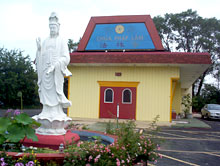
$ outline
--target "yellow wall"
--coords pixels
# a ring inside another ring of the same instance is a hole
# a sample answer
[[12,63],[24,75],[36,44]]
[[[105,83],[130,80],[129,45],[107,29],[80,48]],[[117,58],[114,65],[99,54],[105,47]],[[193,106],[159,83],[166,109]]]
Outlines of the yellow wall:
[[[140,82],[137,88],[137,101],[136,120],[152,120],[156,115],[160,115],[160,121],[170,121],[170,83],[171,77],[179,77],[179,69],[175,67],[112,67],[96,66],[84,67],[68,66],[73,75],[70,79],[70,100],[72,101],[72,105],[69,113],[70,117],[99,118],[99,85],[97,81],[121,81],[136,82]],[[115,72],[121,72],[123,76],[115,76]]]
[[180,82],[177,82],[174,95],[173,98],[173,100],[172,109],[175,110],[176,114],[179,114],[181,111],[181,89]]

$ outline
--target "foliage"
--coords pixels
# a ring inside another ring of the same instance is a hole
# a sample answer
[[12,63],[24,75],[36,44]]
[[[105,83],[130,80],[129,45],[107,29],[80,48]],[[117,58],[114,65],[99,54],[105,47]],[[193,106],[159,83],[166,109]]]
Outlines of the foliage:
[[1,153],[0,154],[0,165],[3,166],[9,165],[10,166],[15,164],[15,160],[12,159],[12,157],[7,155],[7,154],[3,152]]
[[101,141],[99,139],[93,142],[86,141],[86,142],[79,141],[77,144],[69,145],[66,151],[69,155],[65,157],[64,164],[65,166],[84,165],[95,165],[99,166],[104,165],[110,166],[117,165],[132,165],[141,161],[147,162],[148,161],[155,161],[160,155],[155,152],[158,147],[154,142],[141,134],[135,131],[135,125],[134,121],[128,121],[130,122],[120,124],[120,128],[116,129],[114,133],[119,137],[113,144],[107,145],[101,144]]
[[18,166],[40,166],[40,163],[36,158],[35,154],[32,153],[26,156],[25,154],[22,158],[17,159],[13,159],[12,157],[7,155],[7,154],[3,152],[3,153],[0,154],[0,165],[3,166],[13,166],[11,165]]
[[106,128],[106,133],[111,134],[115,134],[115,129],[113,125],[113,123],[111,123],[110,119],[108,123],[107,121]]
[[[163,44],[166,49],[170,51],[198,52],[210,52],[214,67],[217,62],[217,58],[218,60],[220,56],[219,50],[220,46],[220,21],[215,18],[203,18],[198,15],[196,11],[188,10],[180,13],[174,14],[165,14],[164,17],[159,16],[152,18],[155,24],[161,38]],[[212,71],[212,68],[208,68],[210,69],[204,73],[197,81],[194,85],[193,92],[193,96],[195,93],[197,97],[200,93],[204,79],[204,77]],[[196,92],[197,89],[197,94]]]
[[202,96],[205,100],[207,105],[208,104],[220,104],[220,90],[218,89],[214,86],[207,84],[205,84],[204,87],[204,89],[202,89]]
[[29,153],[28,155],[24,155],[21,159],[20,157],[16,162],[17,162],[17,165],[15,163],[15,166],[24,166],[24,165],[27,166],[40,166],[40,162],[36,159],[36,155],[33,153]]
[[58,166],[57,162],[50,160],[50,161],[46,163],[46,166]]
[[193,110],[194,112],[198,112],[201,111],[202,108],[205,104],[206,103],[204,98],[200,95],[198,96],[194,96],[192,99],[192,104]]
[[75,42],[71,39],[68,39],[68,43],[69,53],[71,53],[75,51],[76,51],[76,50],[81,39],[77,42]]
[[54,150],[49,148],[42,148],[32,147],[34,146],[27,147],[22,145],[21,150],[26,153],[59,153],[59,151],[58,150]]
[[24,57],[21,51],[13,50],[10,51],[6,49],[2,48],[0,48],[0,99],[1,107],[4,108],[15,108],[20,107],[20,97],[16,96],[18,92],[22,92],[23,96],[22,95],[23,99],[24,106],[28,106],[39,105],[38,91],[37,84],[37,75],[32,66],[31,61],[29,56]]
[[89,130],[88,125],[83,125],[82,128],[82,130]]
[[[37,141],[38,139],[36,135],[35,134],[35,127],[39,127],[40,125],[39,123],[34,120],[25,113],[22,113],[18,110],[12,111],[14,110],[9,109],[4,117],[0,117],[0,144],[6,146],[7,144],[14,143],[18,145],[19,148],[20,146],[20,141],[24,139],[26,136],[28,139],[32,139],[33,141]],[[10,114],[14,113],[13,114],[13,115]]]
[[201,92],[201,95],[197,96],[194,96],[192,100],[193,101],[192,104],[194,110],[197,111],[201,111],[201,108],[206,104],[220,104],[220,90],[214,86],[209,84],[204,84],[204,87]]
[[150,125],[150,127],[146,133],[151,135],[151,138],[157,138],[157,133],[160,132],[161,129],[158,125],[157,127],[157,123],[160,117],[158,114],[153,120]]
[[75,122],[71,121],[66,128],[66,129],[71,130],[78,130],[79,129],[79,125],[74,123]]
[[83,124],[85,125],[81,124],[76,124],[72,121],[71,121],[66,128],[66,129],[71,130],[89,130],[88,125],[87,125]]
[[190,111],[190,107],[192,106],[192,100],[190,94],[186,94],[188,95],[184,95],[182,98],[182,102],[180,103],[184,106],[183,110],[185,114],[186,117],[186,113],[187,115]]

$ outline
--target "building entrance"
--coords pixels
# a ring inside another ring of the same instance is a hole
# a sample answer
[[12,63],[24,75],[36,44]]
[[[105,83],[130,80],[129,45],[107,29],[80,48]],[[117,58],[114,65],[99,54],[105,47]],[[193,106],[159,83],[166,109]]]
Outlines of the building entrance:
[[132,87],[126,86],[122,87],[108,86],[100,86],[100,118],[117,118],[117,107],[119,107],[119,119],[136,119],[136,91],[137,91],[136,87]]

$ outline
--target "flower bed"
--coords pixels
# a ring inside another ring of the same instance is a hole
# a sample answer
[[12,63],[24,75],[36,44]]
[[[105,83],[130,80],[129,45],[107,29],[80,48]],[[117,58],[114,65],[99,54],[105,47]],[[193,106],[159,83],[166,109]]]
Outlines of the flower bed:
[[64,166],[80,166],[84,165],[88,166],[92,165],[96,166],[103,165],[115,166],[113,165],[119,166],[123,165],[130,166],[136,165],[138,163],[144,163],[146,166],[148,161],[156,162],[158,157],[162,157],[155,150],[159,150],[159,146],[150,139],[142,135],[143,134],[135,131],[135,124],[132,120],[127,123],[122,123],[119,128],[112,132],[118,137],[116,141],[109,145],[103,145],[99,139],[93,142],[84,141],[86,142],[79,141],[77,144],[69,145],[65,151],[69,155],[65,155]]
[[[31,162],[32,156],[34,156],[34,160],[38,161],[41,165],[43,164],[50,163],[48,162],[52,161],[57,164],[60,165],[64,164],[63,163],[64,157],[65,159],[65,154],[63,153],[38,153],[32,154],[28,153],[16,152],[6,152],[6,155],[11,157],[16,161],[20,160],[24,157],[30,156],[31,154],[31,157],[29,161],[27,161],[27,164],[30,160]],[[2,153],[1,151],[0,153]]]
[[[79,141],[77,144],[74,142],[70,144],[66,145],[64,153],[35,153],[32,150],[31,153],[8,152],[0,154],[0,165],[3,166],[9,165],[22,166],[55,165],[74,166],[81,166],[85,165],[88,166],[92,165],[97,166],[104,165],[115,166],[113,165],[120,166],[124,165],[129,166],[135,165],[138,163],[143,163],[147,166],[148,161],[156,162],[158,157],[162,157],[155,150],[159,150],[159,146],[154,142],[150,139],[143,135],[142,132],[135,132],[136,127],[134,121],[130,121],[126,123],[121,123],[119,128],[112,129],[106,126],[106,131],[109,131],[109,133],[115,135],[111,137],[100,132],[76,131],[80,136],[94,137],[96,141]],[[6,117],[0,118],[0,146],[4,149],[3,145],[11,142],[15,144],[18,149],[21,149],[22,142],[26,137],[33,140],[37,140],[38,139],[35,133],[34,126],[40,125],[25,114],[14,111],[14,118]],[[109,142],[109,144],[102,144],[101,139]],[[153,121],[152,126],[155,127],[155,123],[157,118]],[[9,109],[9,113],[11,112]]]
[[[64,158],[66,157],[67,153],[59,153],[59,151],[56,152],[58,153],[33,153],[33,150],[32,153],[14,152],[6,152],[5,158],[7,158],[7,156],[14,160],[13,162],[16,164],[16,163],[21,163],[21,160],[24,164],[28,164],[28,162],[32,161],[34,155],[34,160],[35,160],[41,164],[39,165],[45,165],[51,161],[57,165],[63,165]],[[94,137],[99,137],[109,144],[113,143],[115,141],[116,137],[116,136],[111,135],[102,133],[103,132],[92,131],[80,130],[82,131],[76,130],[73,131],[73,133],[77,133],[80,136],[89,137],[87,138],[91,137],[96,136]],[[23,160],[24,156],[26,158],[24,162]],[[5,162],[6,160],[4,162],[0,163],[0,165]],[[27,157],[30,156],[30,157],[28,160]],[[38,164],[33,164],[36,165]],[[1,151],[0,153],[2,153]],[[19,160],[20,158],[20,162]],[[23,165],[19,165],[21,166]],[[17,165],[19,166],[18,164]]]

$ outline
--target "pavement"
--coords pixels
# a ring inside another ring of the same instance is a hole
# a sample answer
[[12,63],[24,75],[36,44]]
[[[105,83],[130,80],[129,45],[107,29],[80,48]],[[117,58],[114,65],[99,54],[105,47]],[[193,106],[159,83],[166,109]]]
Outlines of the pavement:
[[[75,124],[84,126],[92,130],[92,129],[100,131],[103,131],[106,125],[103,125],[110,122],[115,124],[117,123],[117,119],[98,119],[82,118],[71,118],[73,119],[73,123]],[[142,129],[150,128],[152,122],[148,121],[135,121],[136,127]],[[166,122],[157,122],[158,127],[159,126],[164,126],[169,127],[173,124],[172,123]],[[119,119],[118,122],[119,123],[127,122],[128,120]]]
[[[198,119],[200,116],[200,114],[193,114],[193,118],[191,119],[176,119],[171,122],[162,122],[160,121],[156,122],[157,126],[162,127],[182,128],[207,128],[207,129],[211,128],[208,124]],[[73,123],[79,126],[83,126],[91,130],[104,131],[105,131],[106,124],[109,122],[114,123],[116,123],[118,121],[116,119],[100,119],[82,118],[71,118],[73,119]],[[152,123],[151,121],[141,121],[135,120],[136,128],[141,129],[147,129],[151,127]],[[119,119],[121,120],[118,120],[119,123],[126,122],[129,120],[125,120]]]
[[[162,122],[160,121],[156,122],[157,126],[162,127],[171,127],[192,128],[210,128],[210,126],[206,123],[200,120],[197,119],[201,117],[201,115],[199,114],[195,114],[194,112],[192,119],[176,119],[171,122]],[[90,129],[91,130],[96,130],[101,131],[105,130],[106,125],[102,125],[109,122],[116,123],[117,120],[115,119],[99,119],[85,118],[81,118],[75,117],[77,118],[71,118],[73,119],[73,123],[77,125],[82,127],[83,126]],[[136,120],[135,123],[137,128],[142,129],[147,129],[151,127],[152,121],[142,121]],[[29,115],[29,116],[33,116],[38,114],[42,111],[39,109],[24,109],[23,111]],[[0,109],[0,116],[4,116],[6,110]],[[129,121],[127,120],[119,119],[121,120],[118,120],[119,123]],[[64,110],[65,113],[68,111]]]
[[[158,151],[163,157],[157,161],[159,163],[151,163],[151,165],[162,166],[185,166],[189,165],[196,166],[219,166],[220,156],[220,120],[216,120],[202,119],[198,116],[196,116],[192,119],[197,123],[196,127],[193,123],[190,127],[185,125],[182,127],[162,127],[161,131],[157,133],[158,138],[165,140],[160,145],[160,150]],[[198,127],[198,121],[202,122],[208,125],[210,128]]]

